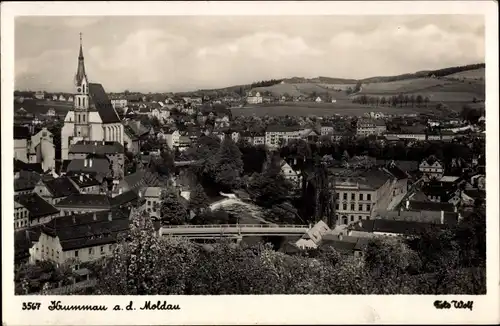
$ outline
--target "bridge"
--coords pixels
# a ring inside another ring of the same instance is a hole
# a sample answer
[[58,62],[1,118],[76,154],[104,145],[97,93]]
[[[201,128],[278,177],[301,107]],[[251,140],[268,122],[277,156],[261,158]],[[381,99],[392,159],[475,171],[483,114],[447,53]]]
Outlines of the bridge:
[[231,238],[240,239],[245,236],[295,236],[305,234],[311,227],[307,225],[288,225],[266,224],[227,224],[225,225],[190,225],[164,226],[160,228],[159,233],[160,236],[174,236],[185,237],[195,239],[211,239],[224,237],[225,238]]

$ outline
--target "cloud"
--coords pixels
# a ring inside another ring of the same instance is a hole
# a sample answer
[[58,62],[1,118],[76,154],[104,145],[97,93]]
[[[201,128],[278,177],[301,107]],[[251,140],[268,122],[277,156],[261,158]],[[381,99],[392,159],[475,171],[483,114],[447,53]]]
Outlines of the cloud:
[[198,57],[213,56],[226,56],[245,55],[252,58],[261,59],[280,60],[284,57],[301,56],[307,57],[316,56],[323,54],[321,50],[311,47],[300,37],[290,37],[284,34],[270,32],[272,33],[256,33],[238,38],[235,41],[216,46],[201,48],[198,52]]
[[16,87],[71,92],[73,76],[76,70],[78,50],[78,32],[84,33],[84,50],[87,73],[91,81],[102,83],[107,91],[135,90],[148,92],[163,91],[178,91],[202,88],[214,88],[249,83],[259,80],[297,76],[309,77],[322,76],[356,78],[403,73],[485,61],[484,18],[476,16],[452,15],[444,16],[420,15],[416,16],[307,16],[211,17],[192,16],[164,17],[49,17],[23,18],[16,25],[16,42],[15,53]]

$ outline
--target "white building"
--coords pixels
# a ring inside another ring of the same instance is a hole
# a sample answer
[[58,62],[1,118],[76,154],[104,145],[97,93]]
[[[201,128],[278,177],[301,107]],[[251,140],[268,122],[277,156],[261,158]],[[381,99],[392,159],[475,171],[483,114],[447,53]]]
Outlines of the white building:
[[250,93],[247,97],[247,103],[252,104],[259,104],[263,102],[263,99],[259,91],[254,94]]
[[61,159],[64,160],[68,159],[68,152],[70,145],[82,140],[97,141],[115,141],[124,144],[124,128],[102,85],[95,83],[89,83],[85,70],[82,46],[80,43],[80,50],[78,60],[78,66],[75,78],[75,93],[73,107],[67,114],[64,120],[64,125],[61,132]]

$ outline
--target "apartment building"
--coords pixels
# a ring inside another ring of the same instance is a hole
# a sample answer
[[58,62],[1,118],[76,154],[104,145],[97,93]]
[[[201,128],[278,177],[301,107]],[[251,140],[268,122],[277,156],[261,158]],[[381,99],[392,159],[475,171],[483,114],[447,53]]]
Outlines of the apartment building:
[[391,173],[387,168],[374,168],[360,171],[335,168],[329,170],[329,184],[336,198],[335,208],[337,223],[345,225],[349,224],[362,220],[369,220],[374,218],[379,210],[386,210],[392,201],[403,196],[407,191],[407,176],[403,171],[397,172],[395,167]]
[[277,148],[286,143],[292,139],[301,139],[301,132],[300,127],[293,127],[278,125],[271,125],[266,129],[265,136],[265,145],[270,148]]
[[357,122],[357,127],[356,132],[357,136],[362,137],[366,137],[372,135],[381,135],[386,132],[387,128],[384,120],[376,119],[370,119],[362,118],[364,119],[359,119]]

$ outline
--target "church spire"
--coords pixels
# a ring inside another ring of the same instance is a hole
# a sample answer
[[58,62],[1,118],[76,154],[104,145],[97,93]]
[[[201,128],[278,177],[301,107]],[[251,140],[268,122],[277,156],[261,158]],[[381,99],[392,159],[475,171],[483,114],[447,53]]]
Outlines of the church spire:
[[76,86],[80,86],[84,78],[86,78],[86,77],[83,52],[82,45],[82,33],[80,33],[80,47],[79,52],[78,63],[77,72],[75,78],[75,82]]

